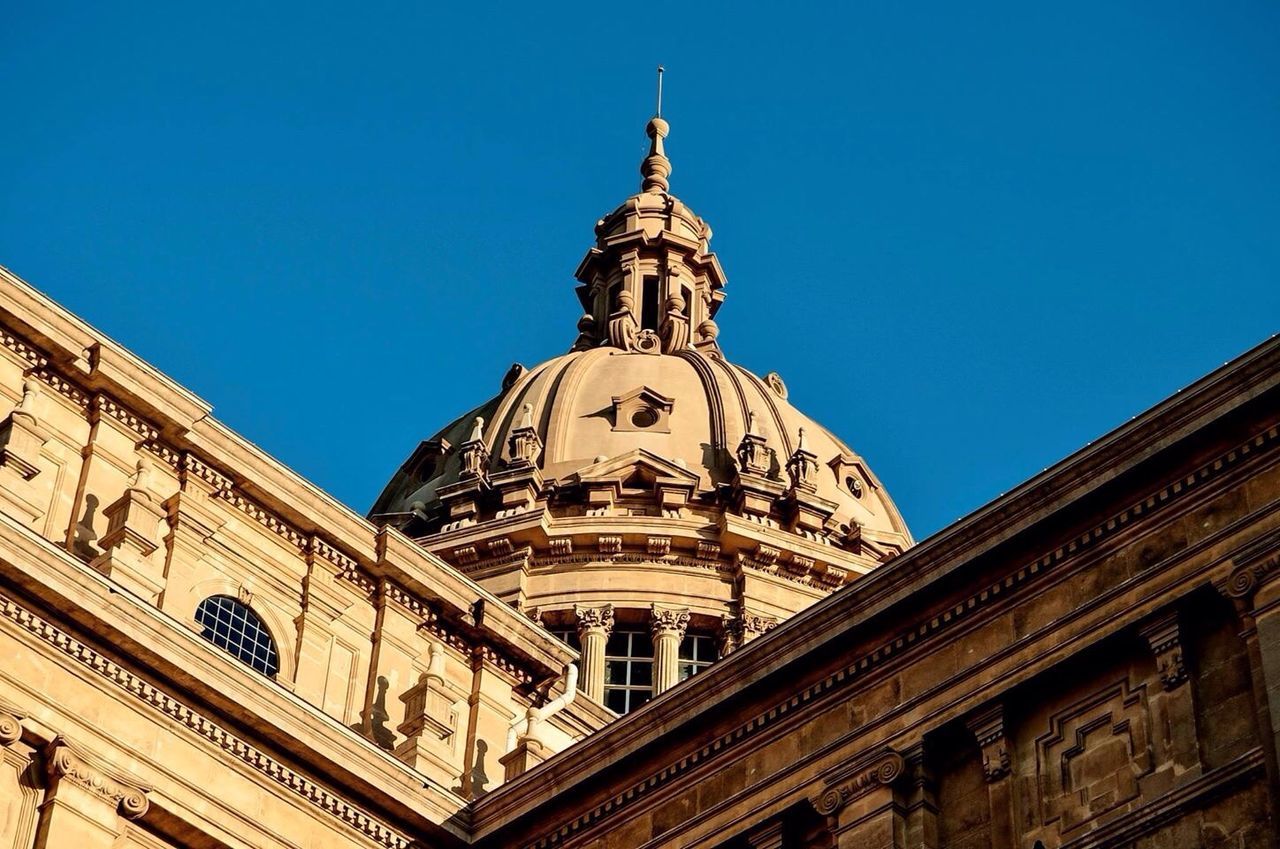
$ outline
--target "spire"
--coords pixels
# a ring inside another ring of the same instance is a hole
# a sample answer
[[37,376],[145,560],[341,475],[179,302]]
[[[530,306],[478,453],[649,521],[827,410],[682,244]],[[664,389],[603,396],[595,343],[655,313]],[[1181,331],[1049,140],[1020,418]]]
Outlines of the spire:
[[663,140],[669,133],[669,125],[663,118],[655,116],[647,123],[646,132],[651,141],[649,154],[643,162],[640,170],[643,177],[642,191],[664,193],[669,190],[668,178],[672,170],[670,161],[665,154]]
[[667,192],[669,188],[668,178],[671,172],[671,164],[665,154],[663,140],[669,133],[669,124],[661,117],[662,105],[662,76],[665,69],[661,66],[657,67],[657,98],[655,115],[646,125],[646,133],[651,141],[649,154],[643,162],[640,169],[643,179],[642,192]]
[[662,116],[662,67],[658,68],[655,113],[645,127],[651,146],[640,167],[642,189],[595,223],[595,242],[575,271],[578,298],[583,310],[572,350],[580,351],[603,345],[631,353],[677,354],[690,349],[718,351],[718,329],[714,318],[723,300],[724,273],[709,245],[712,229],[685,204],[669,193],[672,166],[663,146],[670,126]]

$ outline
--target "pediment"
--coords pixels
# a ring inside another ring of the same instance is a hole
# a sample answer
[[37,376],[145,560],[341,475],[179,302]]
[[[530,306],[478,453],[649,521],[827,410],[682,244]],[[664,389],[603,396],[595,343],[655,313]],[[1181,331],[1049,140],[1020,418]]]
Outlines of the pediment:
[[700,479],[697,474],[670,461],[644,449],[635,449],[624,454],[597,462],[581,470],[573,476],[576,481],[583,484],[598,483],[609,483],[622,487],[639,477],[647,482],[659,480],[672,483],[682,483],[694,488]]

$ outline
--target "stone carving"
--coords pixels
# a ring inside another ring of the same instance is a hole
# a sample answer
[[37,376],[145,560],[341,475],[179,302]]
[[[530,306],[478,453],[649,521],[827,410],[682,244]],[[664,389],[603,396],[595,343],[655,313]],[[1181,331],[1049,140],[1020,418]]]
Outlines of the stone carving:
[[571,347],[570,351],[577,351],[586,350],[596,346],[599,342],[597,322],[593,315],[586,313],[581,316],[577,324],[579,335]]
[[635,339],[638,329],[638,324],[634,315],[634,297],[624,289],[617,293],[617,301],[615,310],[610,314],[608,325],[608,341],[614,347],[629,351],[634,349]]
[[825,816],[833,816],[855,799],[880,786],[892,785],[904,772],[905,764],[903,757],[892,749],[886,748],[859,759],[851,766],[841,770],[825,780],[828,786],[811,802],[818,813]]
[[647,541],[646,550],[649,555],[656,557],[664,557],[670,554],[671,548],[671,538],[666,536],[650,536]]
[[591,608],[587,607],[575,607],[574,613],[577,620],[577,629],[580,635],[586,630],[602,630],[606,633],[611,633],[614,626],[614,610],[612,605],[602,605],[604,606]]
[[25,481],[35,477],[39,471],[38,463],[40,451],[48,438],[35,413],[36,402],[40,393],[40,385],[33,377],[24,380],[21,400],[16,407],[0,425],[0,465],[12,469]]
[[777,371],[771,371],[764,378],[765,382],[774,393],[784,400],[788,399],[788,391],[785,384]]
[[531,404],[527,403],[522,406],[520,422],[517,428],[513,430],[509,438],[509,448],[512,467],[528,467],[535,464],[543,448],[543,444],[533,424],[533,412]]
[[599,552],[603,555],[614,555],[619,554],[622,550],[622,545],[623,541],[621,536],[611,535],[601,535],[598,539],[598,544]]
[[462,465],[461,477],[465,479],[482,479],[487,476],[489,463],[489,453],[484,442],[483,431],[485,420],[481,417],[476,417],[470,437],[459,448]]
[[1188,680],[1188,673],[1183,661],[1183,657],[1177,611],[1172,611],[1139,629],[1143,637],[1147,640],[1156,660],[1158,673],[1165,689],[1171,691]]
[[1131,690],[1127,680],[1121,680],[1062,710],[1050,718],[1050,731],[1036,740],[1037,773],[1042,777],[1037,786],[1041,819],[1045,826],[1056,825],[1060,833],[1126,804],[1139,796],[1139,778],[1153,771],[1147,707],[1143,690]]
[[747,426],[746,431],[737,449],[736,455],[740,472],[762,476],[767,476],[770,470],[772,457],[771,453],[767,446],[767,439],[756,432],[756,414],[750,410],[747,417]]
[[675,632],[681,639],[686,632],[690,619],[690,613],[688,609],[672,609],[664,608],[654,605],[651,610],[651,617],[650,624],[652,632],[655,637],[662,633],[668,633]]
[[46,753],[48,774],[51,782],[68,781],[89,791],[117,807],[120,814],[129,819],[137,819],[147,812],[149,805],[146,790],[129,784],[90,764],[65,738],[57,737],[50,743]]
[[786,466],[793,489],[809,492],[816,492],[817,468],[817,456],[807,449],[804,428],[799,428],[797,447],[788,460]]
[[6,708],[0,710],[0,747],[7,747],[19,741],[22,735],[21,717],[11,712]]
[[501,384],[504,391],[508,390],[518,382],[529,370],[520,363],[517,362],[512,364],[504,376]]
[[666,300],[665,318],[658,332],[662,342],[662,350],[667,353],[675,353],[688,347],[689,339],[689,318],[684,314],[685,304],[684,299],[678,295],[674,295]]
[[974,735],[982,753],[982,763],[984,775],[988,782],[995,782],[1010,774],[1011,758],[1004,731],[1004,717],[1003,706],[997,703],[973,715],[966,720],[966,725]]

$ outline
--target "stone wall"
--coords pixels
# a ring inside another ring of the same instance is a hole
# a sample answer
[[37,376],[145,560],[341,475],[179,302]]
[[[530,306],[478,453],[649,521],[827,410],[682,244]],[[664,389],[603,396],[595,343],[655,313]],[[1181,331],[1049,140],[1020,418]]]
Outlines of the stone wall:
[[[723,663],[472,806],[481,845],[546,849],[613,846],[760,847],[1240,847],[1266,846],[1274,840],[1280,649],[1280,344],[1273,340],[746,647]],[[539,780],[562,788],[553,803],[531,792]]]
[[[375,527],[311,486],[213,419],[204,403],[0,269],[0,611],[0,701],[21,730],[5,751],[7,792],[0,798],[0,846],[45,846],[101,845],[89,838],[60,837],[63,822],[142,845],[165,845],[161,838],[140,836],[150,825],[186,845],[299,845],[286,835],[307,834],[306,845],[351,846],[352,835],[389,847],[410,831],[453,840],[462,832],[446,824],[466,803],[503,783],[510,725],[559,692],[575,652],[393,529]],[[268,677],[203,640],[195,612],[202,601],[223,595],[252,610],[270,632],[279,670]],[[80,804],[85,795],[55,773],[56,751],[70,752],[121,787],[140,787],[154,814]],[[539,724],[528,766],[596,730],[613,716],[586,698]],[[213,810],[231,817],[214,837]],[[280,824],[264,825],[278,801]]]

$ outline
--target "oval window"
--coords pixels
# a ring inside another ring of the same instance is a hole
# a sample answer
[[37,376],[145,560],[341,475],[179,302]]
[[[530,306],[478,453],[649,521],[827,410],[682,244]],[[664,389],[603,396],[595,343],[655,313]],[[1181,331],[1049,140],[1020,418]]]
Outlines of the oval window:
[[650,408],[644,407],[633,412],[630,420],[633,427],[640,428],[648,428],[658,423],[659,418],[657,412]]

